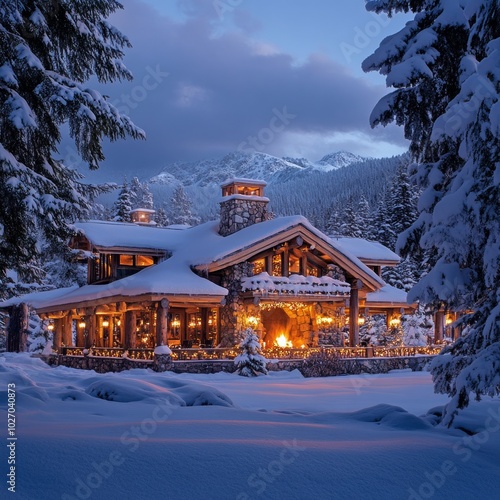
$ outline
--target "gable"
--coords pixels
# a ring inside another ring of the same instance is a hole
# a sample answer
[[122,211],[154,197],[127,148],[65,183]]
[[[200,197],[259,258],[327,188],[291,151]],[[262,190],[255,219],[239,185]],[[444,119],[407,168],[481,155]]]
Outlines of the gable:
[[[360,279],[369,290],[377,290],[386,283],[356,257],[351,255],[321,232],[311,226],[304,217],[286,217],[256,224],[223,238],[227,243],[227,252],[223,252],[210,261],[193,266],[200,271],[216,272],[239,263],[254,259],[263,253],[290,242],[300,240],[312,250],[318,259],[322,259],[326,263],[331,263],[340,267],[354,279]],[[240,243],[236,249],[233,245],[236,237]]]

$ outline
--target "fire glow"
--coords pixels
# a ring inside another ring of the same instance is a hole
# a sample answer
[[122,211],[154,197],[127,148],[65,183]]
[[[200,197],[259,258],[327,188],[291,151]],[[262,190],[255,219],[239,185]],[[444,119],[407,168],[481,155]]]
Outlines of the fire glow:
[[284,348],[287,347],[293,347],[292,342],[288,340],[284,334],[281,334],[280,336],[276,338],[275,343],[276,346]]

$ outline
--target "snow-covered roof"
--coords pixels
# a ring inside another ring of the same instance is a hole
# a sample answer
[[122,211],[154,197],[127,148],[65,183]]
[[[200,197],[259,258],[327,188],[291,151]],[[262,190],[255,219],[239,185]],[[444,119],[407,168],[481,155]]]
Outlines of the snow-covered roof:
[[35,309],[42,307],[47,302],[59,301],[62,297],[66,296],[79,289],[80,288],[76,285],[70,287],[51,290],[40,292],[33,292],[18,297],[14,297],[1,303],[1,308],[6,308],[23,303],[29,304],[31,306]]
[[88,222],[79,222],[74,224],[75,228],[80,232],[94,245],[100,248],[122,248],[158,250],[164,252],[171,246],[170,240],[175,239],[178,232],[173,228],[159,228],[153,225],[140,225],[132,223],[125,223],[98,221],[90,221]]
[[330,238],[342,247],[348,252],[354,255],[363,261],[386,261],[390,263],[397,263],[400,261],[400,257],[395,253],[385,246],[378,242],[366,240],[361,238],[347,237],[332,237]]
[[374,292],[368,292],[366,298],[366,303],[368,307],[371,304],[389,305],[400,306],[408,306],[407,299],[407,293],[403,290],[397,288],[387,284],[380,289]]
[[340,242],[330,239],[314,227],[302,215],[278,218],[256,224],[224,237],[218,233],[219,225],[216,220],[183,230],[142,226],[127,223],[89,222],[74,224],[96,247],[120,249],[145,249],[161,251],[171,256],[157,265],[145,269],[131,276],[103,285],[87,285],[77,289],[67,289],[55,295],[46,295],[29,299],[34,308],[40,309],[118,297],[133,297],[146,295],[183,296],[197,296],[212,297],[215,301],[228,294],[227,290],[196,274],[193,270],[221,269],[232,263],[245,260],[285,239],[299,235],[310,240],[325,252],[343,263],[346,269],[358,276],[373,289],[384,286],[383,280],[343,246]]
[[132,213],[143,212],[152,214],[156,213],[156,210],[152,209],[144,208],[135,208],[137,209],[130,210],[129,214],[130,213]]

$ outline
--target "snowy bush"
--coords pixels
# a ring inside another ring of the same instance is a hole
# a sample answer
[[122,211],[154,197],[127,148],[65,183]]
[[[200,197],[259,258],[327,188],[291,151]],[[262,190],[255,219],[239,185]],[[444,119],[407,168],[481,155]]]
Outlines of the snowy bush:
[[240,353],[234,360],[234,362],[237,366],[238,375],[249,377],[256,376],[260,373],[267,374],[266,364],[267,362],[266,358],[260,354],[261,348],[258,337],[254,332],[252,328],[248,328],[243,333],[244,339],[239,345]]
[[409,346],[424,346],[433,343],[434,335],[434,324],[431,316],[425,314],[420,307],[411,315],[403,315],[401,319],[402,320],[403,338],[404,345]]
[[385,335],[387,331],[385,315],[374,315],[365,317],[365,323],[360,326],[359,337],[361,346],[372,346],[385,345],[384,335]]

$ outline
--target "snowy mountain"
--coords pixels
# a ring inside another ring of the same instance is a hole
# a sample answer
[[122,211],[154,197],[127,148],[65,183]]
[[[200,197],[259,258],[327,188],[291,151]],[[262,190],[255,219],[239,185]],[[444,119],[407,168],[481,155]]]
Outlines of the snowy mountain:
[[319,228],[323,227],[333,206],[345,204],[348,199],[357,202],[362,195],[374,207],[403,157],[374,159],[361,157],[345,151],[341,151],[327,155],[317,162],[302,158],[279,158],[267,154],[235,152],[219,158],[190,162],[179,162],[168,165],[157,175],[147,180],[155,201],[155,207],[169,207],[175,188],[182,186],[193,206],[193,211],[204,221],[216,218],[219,210],[220,184],[231,177],[240,177],[264,180],[268,183],[266,194],[271,200],[271,210],[278,215],[302,214],[314,221]]
[[281,183],[296,179],[315,171],[330,171],[345,167],[351,164],[365,161],[366,158],[343,151],[326,155],[317,163],[304,158],[278,158],[274,156],[262,153],[250,153],[236,152],[225,155],[224,157],[193,162],[179,162],[168,165],[160,173],[149,180],[149,184],[156,184],[173,186],[179,183],[186,187],[196,185],[202,187],[213,185],[218,186],[229,177],[241,177],[265,180],[270,184]]
[[364,162],[368,159],[349,152],[343,151],[338,152],[326,155],[318,162],[315,165],[326,171],[334,170],[348,166],[354,163]]

